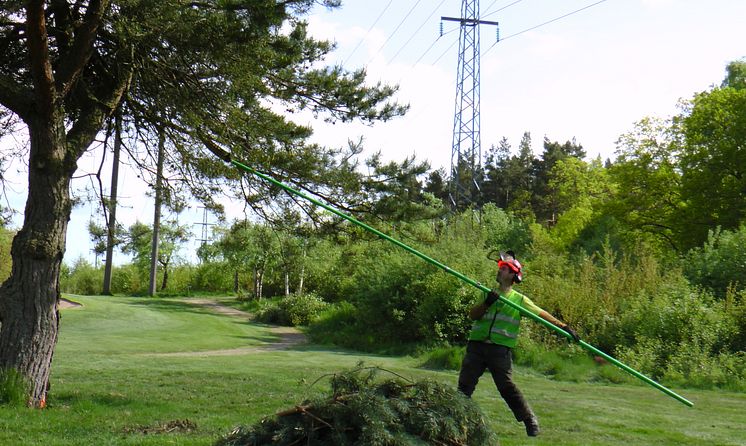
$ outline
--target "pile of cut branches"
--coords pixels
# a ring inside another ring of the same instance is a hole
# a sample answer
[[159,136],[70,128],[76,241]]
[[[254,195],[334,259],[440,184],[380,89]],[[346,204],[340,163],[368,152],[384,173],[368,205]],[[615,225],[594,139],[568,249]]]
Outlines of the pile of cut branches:
[[331,396],[311,400],[267,418],[250,427],[240,427],[216,443],[216,446],[249,446],[272,445],[288,446],[315,445],[343,446],[354,445],[421,445],[425,444],[462,446],[493,445],[498,443],[495,436],[485,422],[482,413],[474,403],[451,387],[432,381],[411,382],[398,375],[395,379],[380,380],[376,379],[378,368],[359,368],[331,376]]

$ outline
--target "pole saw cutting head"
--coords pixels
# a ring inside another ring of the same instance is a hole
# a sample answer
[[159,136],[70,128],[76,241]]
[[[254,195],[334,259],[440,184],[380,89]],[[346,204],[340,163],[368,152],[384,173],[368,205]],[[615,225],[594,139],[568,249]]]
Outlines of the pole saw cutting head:
[[497,262],[498,269],[506,266],[515,273],[513,280],[515,284],[522,282],[522,265],[515,257],[515,253],[511,250],[501,252],[503,251],[492,250],[487,256],[487,258]]

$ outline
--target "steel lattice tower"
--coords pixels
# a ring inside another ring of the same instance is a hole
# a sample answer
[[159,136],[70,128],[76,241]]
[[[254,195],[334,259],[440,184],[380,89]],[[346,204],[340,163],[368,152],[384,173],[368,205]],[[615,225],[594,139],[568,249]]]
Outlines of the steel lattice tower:
[[479,0],[462,0],[461,18],[441,17],[442,20],[455,21],[460,22],[459,51],[457,73],[457,84],[451,158],[450,198],[454,208],[464,207],[473,202],[477,195],[479,187],[481,166],[480,117],[480,41],[479,24],[497,25],[497,22],[483,21],[479,19]]

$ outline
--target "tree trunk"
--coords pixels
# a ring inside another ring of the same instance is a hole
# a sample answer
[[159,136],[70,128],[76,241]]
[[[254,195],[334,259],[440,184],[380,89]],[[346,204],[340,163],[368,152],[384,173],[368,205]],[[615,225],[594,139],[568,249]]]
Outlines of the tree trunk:
[[64,124],[61,113],[53,113],[47,117],[28,122],[30,144],[28,197],[25,209],[23,226],[14,238],[11,251],[12,263],[12,274],[0,287],[0,368],[17,370],[30,381],[29,405],[42,408],[45,404],[52,358],[58,337],[59,319],[58,309],[60,268],[65,248],[65,240],[71,205],[69,193],[70,179],[76,167],[75,159],[66,153],[66,138]]
[[155,204],[151,253],[150,283],[149,284],[149,296],[154,296],[156,292],[158,252],[159,236],[161,209],[163,199],[162,186],[162,179],[164,158],[165,136],[163,130],[161,130],[159,136],[157,163],[156,183],[155,188]]
[[306,245],[305,241],[302,249],[301,266],[299,277],[299,282],[297,292],[298,295],[302,295],[304,286],[305,268],[305,263],[307,255]]
[[107,228],[107,243],[103,285],[102,290],[102,294],[107,295],[112,295],[111,289],[113,258],[114,240],[116,229],[117,193],[118,185],[118,178],[121,143],[122,119],[120,110],[115,117],[115,134],[110,197],[108,205],[109,211],[109,216]]
[[235,271],[234,269],[233,282],[233,289],[234,293],[238,293],[239,291],[239,272],[237,268]]
[[286,270],[284,273],[285,297],[286,295],[286,297],[290,295],[290,275],[286,268]]
[[257,282],[257,296],[258,300],[262,300],[263,287],[264,269],[262,268],[263,269],[259,269],[258,273]]
[[163,265],[163,277],[161,286],[160,291],[165,291],[167,287],[169,275],[168,265],[166,264],[167,265]]
[[303,294],[304,283],[305,265],[301,265],[301,268],[299,280],[297,292],[298,296]]
[[258,268],[254,265],[253,272],[253,288],[254,298],[257,299],[259,298],[258,275]]

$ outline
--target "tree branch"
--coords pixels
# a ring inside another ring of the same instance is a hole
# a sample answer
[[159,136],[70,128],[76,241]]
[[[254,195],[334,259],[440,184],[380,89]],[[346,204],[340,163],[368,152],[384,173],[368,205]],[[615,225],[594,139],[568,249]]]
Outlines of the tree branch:
[[29,51],[30,67],[34,85],[34,94],[37,104],[37,109],[46,119],[50,119],[53,112],[56,95],[53,71],[49,56],[48,38],[43,0],[30,0],[27,4],[27,32],[28,38],[27,43]]
[[127,71],[123,73],[119,82],[112,85],[110,90],[106,96],[101,98],[97,98],[89,97],[87,109],[83,110],[81,114],[67,134],[68,140],[72,147],[79,148],[80,152],[72,154],[77,159],[90,144],[95,136],[101,128],[103,122],[119,105],[123,97],[128,90],[132,80],[134,69],[134,65],[129,62]]
[[109,4],[109,0],[92,0],[88,5],[82,24],[76,31],[73,43],[70,52],[62,58],[62,64],[58,72],[57,87],[62,97],[67,95],[83,71],[93,52],[94,43],[98,29],[102,22],[103,15]]
[[7,76],[0,76],[0,103],[19,117],[24,120],[28,118],[33,105],[33,92],[16,82],[11,78]]
[[73,20],[68,2],[64,0],[52,0],[50,7],[54,16],[55,28],[57,28],[57,33],[53,28],[52,34],[59,42],[58,47],[62,49],[68,47],[71,36],[74,34],[73,27]]

